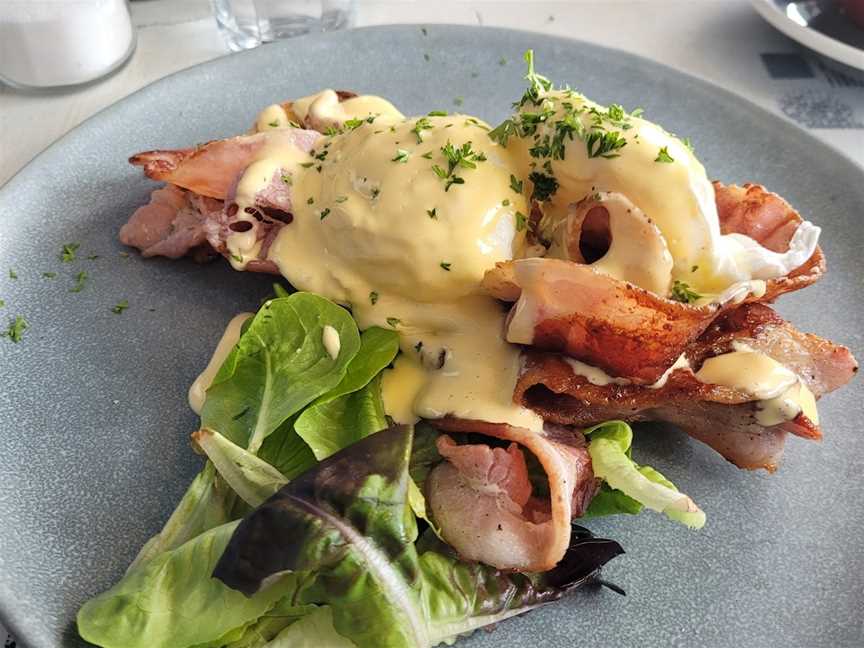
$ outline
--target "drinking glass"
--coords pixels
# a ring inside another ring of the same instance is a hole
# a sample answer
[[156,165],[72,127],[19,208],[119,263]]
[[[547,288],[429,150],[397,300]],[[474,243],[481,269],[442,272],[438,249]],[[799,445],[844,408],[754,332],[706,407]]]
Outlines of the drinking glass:
[[254,47],[264,43],[312,32],[331,31],[347,27],[352,19],[354,0],[211,0],[217,25],[229,49],[237,51]]

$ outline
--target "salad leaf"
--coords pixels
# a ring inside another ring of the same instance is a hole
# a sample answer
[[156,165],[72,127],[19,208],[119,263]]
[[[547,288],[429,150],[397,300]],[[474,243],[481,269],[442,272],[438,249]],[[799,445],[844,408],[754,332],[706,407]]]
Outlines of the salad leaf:
[[355,644],[336,632],[333,626],[333,616],[329,606],[316,607],[312,612],[293,624],[289,626],[272,640],[264,645],[263,648],[355,648]]
[[[256,453],[265,439],[288,419],[312,401],[337,386],[344,377],[349,364],[358,351],[360,343],[356,324],[346,310],[319,296],[302,292],[270,300],[264,304],[245,329],[238,343],[227,357],[208,390],[202,413],[202,427],[217,430],[234,443]],[[326,325],[332,326],[339,336],[340,349],[336,359],[331,358],[323,343],[323,330]]]
[[306,441],[318,460],[323,459],[361,438],[386,427],[386,419],[380,394],[380,378],[376,378],[392,361],[398,351],[398,334],[394,331],[372,326],[361,334],[359,350],[348,367],[344,378],[337,387],[320,397],[298,417],[294,427],[296,432]]
[[290,592],[298,590],[299,576],[291,574],[281,577],[251,597],[247,597],[209,576],[213,568],[240,522],[236,521],[212,529],[132,570],[112,588],[87,602],[79,611],[77,618],[79,634],[88,641],[107,648],[175,648],[221,646],[243,634],[245,627],[259,618]]
[[[589,440],[588,451],[591,457],[594,474],[605,481],[611,489],[615,489],[640,504],[653,510],[664,513],[670,518],[696,529],[703,527],[706,519],[704,512],[685,494],[678,491],[676,487],[659,472],[648,466],[638,466],[629,456],[632,439],[632,430],[627,424],[620,421],[609,421],[583,431]],[[634,509],[633,505],[617,495],[612,499],[607,494],[594,510],[594,514],[603,507],[619,506]]]
[[254,623],[246,627],[239,638],[226,645],[226,648],[264,648],[289,626],[308,615],[314,613],[319,607],[314,605],[295,605],[293,597],[289,595],[278,602],[272,609],[267,612]]
[[193,443],[206,454],[211,463],[233,491],[252,507],[257,507],[288,482],[288,479],[269,463],[233,443],[217,432],[203,428],[192,435]]
[[325,459],[345,447],[388,426],[381,396],[381,378],[377,376],[358,391],[351,393],[309,408],[295,422],[295,431],[309,446],[317,460]]
[[297,604],[331,605],[334,630],[361,647],[392,648],[407,646],[423,648],[523,612],[563,596],[567,591],[592,579],[601,565],[622,551],[616,543],[576,533],[571,550],[557,569],[538,576],[501,571],[482,564],[461,562],[453,551],[428,531],[417,545],[417,523],[408,505],[409,473],[413,434],[410,427],[396,426],[368,437],[326,459],[304,475],[291,482],[241,522],[213,572],[216,578],[253,597],[270,577],[286,571],[315,574],[315,581],[296,596]]
[[131,564],[128,571],[167,551],[174,549],[204,532],[234,519],[231,512],[236,499],[236,494],[219,483],[219,478],[215,467],[208,462],[203,469],[195,478],[161,531],[147,541]]

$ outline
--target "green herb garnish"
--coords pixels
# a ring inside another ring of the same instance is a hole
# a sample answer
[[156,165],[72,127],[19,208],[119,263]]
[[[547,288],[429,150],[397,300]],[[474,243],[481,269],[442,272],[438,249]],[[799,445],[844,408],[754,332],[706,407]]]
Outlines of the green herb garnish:
[[392,317],[387,317],[386,321],[388,325],[394,328],[398,326],[401,322],[402,321],[398,318]]
[[450,271],[451,269],[451,263],[442,261],[439,265],[442,269],[446,271]]
[[518,194],[521,194],[523,189],[523,181],[519,180],[514,175],[510,174],[510,188]]
[[75,280],[75,285],[68,291],[75,293],[81,292],[88,278],[86,271],[81,271],[76,275]]
[[345,202],[349,199],[348,198],[347,196],[339,196],[335,198],[335,202],[340,204]]
[[289,174],[283,174],[281,177],[282,182],[288,186],[292,186],[293,184],[293,179],[291,175]]
[[427,215],[431,218],[433,219],[437,219],[437,207],[428,210],[426,210]]
[[29,326],[26,320],[21,316],[16,316],[4,332],[0,333],[0,337],[8,337],[13,343],[17,343],[21,341],[24,332]]
[[478,162],[486,161],[486,156],[482,152],[478,153],[472,149],[471,142],[467,142],[460,147],[455,147],[449,140],[441,149],[448,163],[448,168],[446,171],[437,165],[433,165],[432,169],[440,179],[445,180],[445,191],[448,191],[451,186],[455,184],[464,184],[464,179],[454,173],[458,168],[469,169],[475,169]]
[[19,279],[18,278],[18,274],[13,269],[9,269],[9,273],[8,274],[10,279],[15,280]]
[[674,158],[668,153],[668,147],[665,146],[660,148],[657,156],[654,161],[662,163],[670,163],[674,162]]
[[410,131],[415,134],[417,138],[417,143],[419,144],[423,142],[422,131],[427,130],[434,128],[430,121],[427,117],[421,117],[415,122],[415,126]]
[[395,156],[391,160],[392,162],[403,163],[407,163],[409,158],[410,154],[407,150],[398,148]]
[[329,214],[331,210],[329,209],[331,208],[324,208],[320,213],[320,220],[324,220]]
[[687,283],[675,280],[671,292],[671,299],[685,303],[690,304],[696,301],[702,297],[701,295],[691,289]]
[[444,116],[448,116],[448,112],[446,111],[437,110],[433,111],[429,111],[428,116],[438,116],[436,117]]
[[279,123],[278,120],[274,120],[270,122],[267,125],[273,128],[277,128],[279,127]]
[[521,231],[525,229],[527,225],[527,217],[523,214],[518,211],[515,214],[515,222],[516,232]]
[[374,305],[376,304],[379,298],[379,293],[375,291],[371,291],[369,294],[370,303]]
[[52,279],[56,277],[57,276],[55,272],[43,272],[42,275],[45,278]]
[[532,194],[532,200],[542,201],[546,200],[556,193],[559,185],[557,179],[553,176],[534,171],[528,176],[534,186]]
[[110,309],[115,314],[120,314],[124,311],[129,307],[128,301],[127,299],[123,299]]

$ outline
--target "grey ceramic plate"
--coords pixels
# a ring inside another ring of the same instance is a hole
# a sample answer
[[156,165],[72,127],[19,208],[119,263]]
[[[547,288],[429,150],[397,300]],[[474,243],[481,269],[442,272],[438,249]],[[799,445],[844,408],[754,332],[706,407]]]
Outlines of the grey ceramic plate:
[[[162,525],[201,463],[186,442],[197,421],[184,402],[187,386],[202,367],[231,314],[254,307],[270,287],[268,278],[234,273],[225,266],[118,257],[117,229],[154,186],[124,162],[130,153],[156,147],[177,147],[243,131],[263,105],[329,86],[385,95],[409,114],[453,107],[455,97],[464,97],[463,110],[495,122],[523,90],[521,52],[535,47],[540,71],[601,101],[644,106],[648,115],[676,133],[690,136],[711,175],[725,181],[759,181],[779,192],[825,228],[823,243],[832,270],[818,287],[784,298],[779,309],[801,327],[859,348],[864,321],[862,282],[864,175],[862,170],[794,127],[724,91],[639,58],[564,39],[503,30],[430,26],[426,37],[412,26],[367,29],[288,41],[208,63],[159,81],[94,117],[47,150],[0,191],[0,297],[6,301],[0,319],[23,314],[32,325],[19,345],[0,339],[0,619],[31,648],[76,646],[73,617],[82,600],[114,583],[141,544]],[[638,439],[638,456],[686,488],[710,515],[704,531],[692,533],[653,514],[591,523],[593,530],[619,540],[629,553],[608,566],[607,577],[627,589],[628,597],[592,590],[472,637],[465,646],[687,646],[862,646],[864,480],[860,478],[864,444],[861,419],[862,390],[860,380],[821,404],[827,438],[819,445],[791,437],[782,469],[773,476],[738,471],[705,447],[672,430],[646,427]],[[65,264],[57,260],[61,244],[73,241],[98,259]],[[86,269],[90,278],[81,293],[68,293],[75,274]],[[117,316],[109,308],[126,297],[130,309]],[[7,267],[17,270],[17,281],[7,277]]]

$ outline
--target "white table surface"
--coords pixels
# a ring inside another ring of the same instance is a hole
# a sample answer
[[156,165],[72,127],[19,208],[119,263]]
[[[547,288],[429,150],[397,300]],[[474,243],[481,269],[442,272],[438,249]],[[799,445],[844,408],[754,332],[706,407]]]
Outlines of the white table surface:
[[[395,23],[449,23],[502,26],[582,39],[639,54],[723,86],[792,121],[838,149],[864,166],[864,74],[812,54],[770,27],[757,15],[746,0],[571,0],[566,2],[474,0],[437,0],[433,3],[410,0],[357,0],[356,26]],[[53,94],[28,94],[0,86],[0,186],[44,148],[85,119],[124,96],[165,75],[227,53],[211,15],[208,0],[140,0],[131,4],[139,45],[127,65],[109,79],[79,90]],[[807,78],[791,78],[771,74],[762,55],[766,54],[789,54],[799,73],[811,73]],[[0,626],[0,641],[6,637]]]

